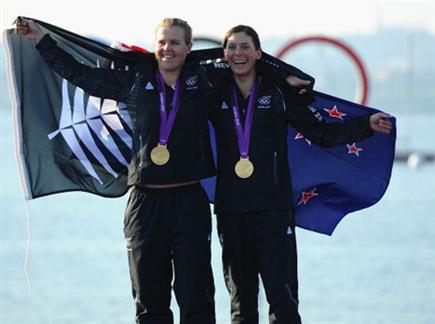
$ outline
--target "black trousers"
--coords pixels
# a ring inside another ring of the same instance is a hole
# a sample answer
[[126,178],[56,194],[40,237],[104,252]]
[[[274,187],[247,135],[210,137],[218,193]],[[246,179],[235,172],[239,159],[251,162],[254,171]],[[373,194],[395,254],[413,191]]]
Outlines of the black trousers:
[[173,324],[173,315],[170,309],[171,289],[171,283],[174,275],[173,287],[177,302],[180,308],[180,324],[215,324],[214,287],[211,265],[210,237],[211,231],[211,217],[210,208],[207,196],[199,184],[167,189],[152,189],[135,187],[131,192],[125,214],[125,226],[124,230],[127,245],[130,275],[132,284],[132,291],[136,309],[136,323],[141,324]]
[[263,282],[267,300],[269,304],[269,322],[275,324],[300,324],[301,320],[298,311],[297,251],[293,217],[289,211],[280,211],[276,212],[268,211],[267,212],[245,213],[224,213],[217,215],[219,235],[223,249],[222,259],[225,282],[231,298],[231,324],[258,324],[258,303],[259,281],[258,274],[260,274]]

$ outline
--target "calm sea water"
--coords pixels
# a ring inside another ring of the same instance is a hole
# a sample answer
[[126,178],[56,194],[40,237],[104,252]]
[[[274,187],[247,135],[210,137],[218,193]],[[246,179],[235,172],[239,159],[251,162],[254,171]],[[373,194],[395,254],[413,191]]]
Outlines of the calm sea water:
[[[16,164],[10,114],[3,109],[1,113],[1,182],[0,186],[1,200],[1,306],[0,324],[134,324],[134,311],[123,239],[123,214],[126,198],[106,199],[83,193],[60,194],[28,202],[31,237],[30,253],[28,259],[31,293],[25,276],[24,265],[28,233],[26,222],[26,204],[23,198]],[[305,324],[385,324],[396,323],[435,324],[435,203],[435,162],[413,170],[402,164],[396,164],[389,189],[383,199],[373,207],[350,215],[340,224],[331,238],[303,230],[297,230],[299,258],[300,310]],[[399,148],[415,148],[421,151],[435,151],[435,117],[416,116],[410,117],[399,118]],[[221,273],[220,248],[215,232],[213,238],[213,264],[216,284],[217,324],[229,324],[229,303]],[[262,324],[267,324],[267,304],[262,293],[260,307]],[[177,319],[177,307],[173,302],[173,308]]]

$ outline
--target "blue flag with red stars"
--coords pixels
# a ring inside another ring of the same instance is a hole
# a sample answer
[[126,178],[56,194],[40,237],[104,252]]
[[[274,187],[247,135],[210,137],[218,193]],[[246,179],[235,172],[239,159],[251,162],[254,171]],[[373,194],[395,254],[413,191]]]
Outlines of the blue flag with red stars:
[[[387,189],[391,175],[395,152],[396,128],[394,127],[390,134],[376,134],[360,142],[336,146],[329,148],[322,148],[310,142],[294,129],[289,128],[289,162],[293,171],[298,171],[292,173],[294,205],[296,209],[296,222],[299,227],[330,235],[342,218],[351,212],[369,207],[381,199]],[[315,101],[312,105],[322,116],[327,122],[343,122],[348,119],[379,111],[372,108],[367,107],[315,91]]]
[[[296,225],[302,228],[324,234],[331,235],[338,224],[347,214],[371,206],[381,199],[387,189],[391,175],[395,152],[396,130],[394,126],[390,134],[376,134],[364,140],[354,143],[349,143],[328,148],[323,148],[313,143],[296,130],[289,126],[288,131],[288,160],[292,172],[293,190],[293,207],[295,211]],[[349,119],[380,111],[375,109],[364,106],[322,93],[314,91],[315,99],[311,106],[317,110],[327,122],[344,122]],[[215,178],[201,181],[212,201],[214,194],[214,186]]]

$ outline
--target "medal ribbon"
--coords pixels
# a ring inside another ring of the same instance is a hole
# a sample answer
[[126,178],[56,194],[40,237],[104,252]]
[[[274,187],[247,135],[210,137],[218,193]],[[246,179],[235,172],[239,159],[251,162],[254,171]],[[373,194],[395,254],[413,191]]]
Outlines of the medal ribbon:
[[175,91],[172,100],[172,108],[168,113],[166,110],[166,98],[165,83],[160,71],[157,71],[156,76],[160,100],[160,132],[159,143],[163,145],[167,144],[169,136],[171,132],[180,103],[181,91],[181,85],[180,78],[178,78],[175,87]]
[[244,125],[242,125],[237,97],[236,87],[234,83],[231,88],[232,96],[231,98],[232,102],[232,107],[234,119],[234,123],[237,135],[240,154],[242,158],[248,158],[250,138],[252,123],[254,107],[256,100],[257,93],[260,82],[256,79],[250,90],[247,112]]

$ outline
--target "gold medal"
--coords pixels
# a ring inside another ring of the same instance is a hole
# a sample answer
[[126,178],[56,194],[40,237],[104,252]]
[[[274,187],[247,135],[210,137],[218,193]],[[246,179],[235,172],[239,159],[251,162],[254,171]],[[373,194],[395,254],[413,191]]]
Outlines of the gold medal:
[[235,172],[239,178],[248,178],[252,175],[254,171],[254,167],[253,163],[248,159],[250,158],[243,158],[241,157],[239,161],[236,163],[235,168]]
[[166,164],[169,160],[170,156],[170,154],[166,146],[159,143],[157,146],[152,149],[150,156],[151,156],[151,160],[157,165],[162,165]]

